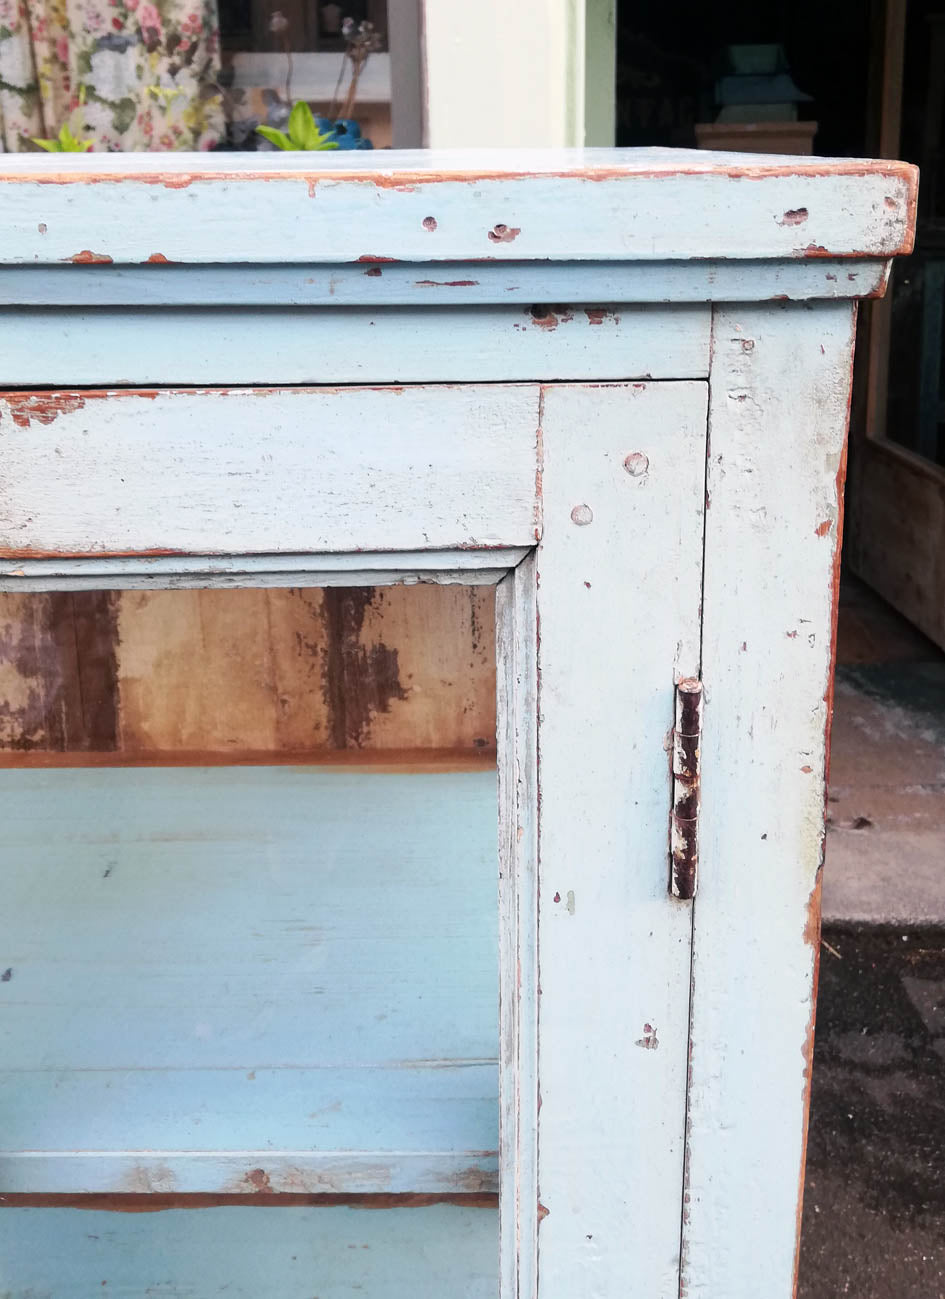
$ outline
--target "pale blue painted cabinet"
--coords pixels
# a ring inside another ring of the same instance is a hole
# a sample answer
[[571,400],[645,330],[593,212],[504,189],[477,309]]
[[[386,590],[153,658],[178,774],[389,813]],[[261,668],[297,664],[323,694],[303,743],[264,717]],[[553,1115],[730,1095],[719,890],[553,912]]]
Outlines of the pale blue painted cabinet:
[[[4,878],[0,970],[0,1294],[16,1299],[91,1295],[369,1299],[789,1299],[793,1284],[812,1033],[833,631],[856,299],[883,292],[891,258],[911,245],[916,173],[904,164],[642,151],[554,154],[189,156],[8,157],[0,170],[0,830]],[[454,652],[441,610],[454,610],[472,649]],[[252,700],[272,699],[263,728]]]

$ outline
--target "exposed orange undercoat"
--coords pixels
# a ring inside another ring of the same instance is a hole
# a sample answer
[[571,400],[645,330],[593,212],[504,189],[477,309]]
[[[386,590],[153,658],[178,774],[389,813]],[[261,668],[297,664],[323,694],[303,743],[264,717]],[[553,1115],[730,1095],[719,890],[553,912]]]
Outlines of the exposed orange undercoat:
[[80,265],[108,265],[113,263],[112,257],[106,254],[98,253],[85,249],[80,252],[75,254],[69,259],[73,264]]

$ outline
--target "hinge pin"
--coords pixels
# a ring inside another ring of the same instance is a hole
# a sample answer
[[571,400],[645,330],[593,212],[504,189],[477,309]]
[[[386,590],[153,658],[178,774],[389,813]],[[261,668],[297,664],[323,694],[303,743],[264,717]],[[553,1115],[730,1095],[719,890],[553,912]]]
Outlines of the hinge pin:
[[686,678],[677,682],[673,752],[673,807],[671,825],[671,856],[670,893],[677,898],[687,900],[696,895],[699,847],[700,772],[703,699],[702,682],[695,678]]

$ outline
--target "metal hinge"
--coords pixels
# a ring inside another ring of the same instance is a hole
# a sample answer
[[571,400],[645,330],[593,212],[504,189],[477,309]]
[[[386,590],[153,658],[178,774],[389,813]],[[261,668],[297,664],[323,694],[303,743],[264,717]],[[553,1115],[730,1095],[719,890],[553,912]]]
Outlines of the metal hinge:
[[677,682],[673,742],[673,802],[670,841],[671,854],[670,889],[672,896],[681,899],[692,899],[696,894],[699,850],[700,772],[703,701],[702,682],[695,678],[686,678]]

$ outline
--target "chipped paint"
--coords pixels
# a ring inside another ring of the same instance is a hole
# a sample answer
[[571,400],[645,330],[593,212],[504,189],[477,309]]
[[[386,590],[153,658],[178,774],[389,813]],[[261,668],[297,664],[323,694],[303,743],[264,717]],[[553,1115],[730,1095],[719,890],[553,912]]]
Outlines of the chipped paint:
[[635,1045],[641,1049],[650,1050],[657,1050],[660,1046],[656,1028],[647,1021],[643,1026],[643,1035],[635,1041]]
[[585,314],[590,325],[595,326],[599,326],[609,321],[618,326],[620,322],[620,316],[610,309],[602,308],[585,308]]
[[808,219],[809,213],[807,208],[803,208],[793,209],[786,211],[777,223],[782,226],[796,226],[805,223]]
[[59,415],[80,410],[85,406],[86,395],[75,392],[25,392],[5,394],[0,399],[0,421],[2,421],[4,409],[8,411],[17,427],[29,428],[33,420],[44,425],[51,425]]
[[[139,171],[84,171],[0,172],[0,182],[51,185],[133,183],[183,190],[196,182],[304,182],[314,187],[321,181],[337,184],[369,185],[375,188],[410,192],[420,187],[455,182],[471,185],[492,181],[535,179],[536,171],[511,168],[455,168],[406,169],[393,171],[321,170],[267,171],[260,167],[245,170]],[[837,176],[862,177],[880,176],[903,183],[909,192],[917,191],[916,169],[904,162],[882,159],[832,159],[827,162],[768,162],[759,157],[747,163],[718,162],[710,155],[704,160],[671,161],[661,165],[581,165],[544,170],[537,174],[546,179],[575,179],[592,183],[620,181],[673,179],[680,176],[722,175],[731,180],[764,180],[770,178],[804,179]],[[884,205],[893,211],[902,206],[893,196],[885,196]]]
[[522,231],[519,227],[510,227],[503,223],[498,223],[494,227],[488,234],[489,240],[495,243],[509,243],[514,241]]
[[810,1012],[801,1051],[803,1063],[801,1153],[796,1204],[795,1231],[795,1247],[792,1294],[796,1294],[800,1258],[801,1238],[810,1113],[810,1106],[816,1026],[816,1014],[820,967],[822,873],[823,867],[821,863],[807,903],[803,940],[811,954],[812,974],[810,997]]
[[423,1208],[441,1204],[490,1209],[498,1208],[498,1194],[494,1192],[421,1193],[413,1192],[353,1193],[299,1192],[241,1190],[232,1192],[212,1193],[175,1192],[66,1194],[62,1193],[0,1193],[0,1207],[33,1208],[58,1208],[125,1213],[158,1213],[170,1210],[230,1207],[237,1203],[242,1207],[293,1206],[344,1207],[367,1210],[382,1210],[396,1208]]
[[112,257],[106,254],[98,253],[85,249],[68,259],[74,264],[79,265],[108,265],[113,263]]

